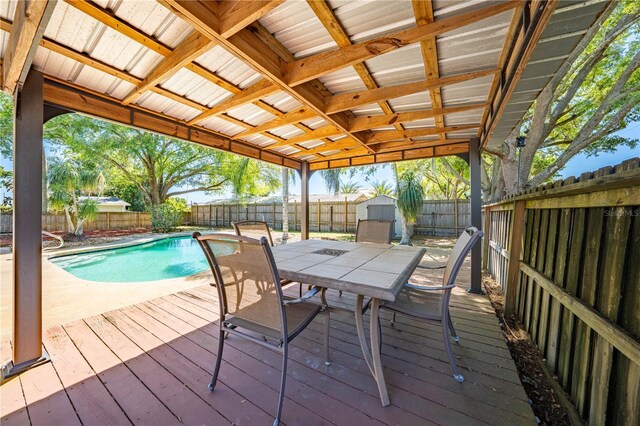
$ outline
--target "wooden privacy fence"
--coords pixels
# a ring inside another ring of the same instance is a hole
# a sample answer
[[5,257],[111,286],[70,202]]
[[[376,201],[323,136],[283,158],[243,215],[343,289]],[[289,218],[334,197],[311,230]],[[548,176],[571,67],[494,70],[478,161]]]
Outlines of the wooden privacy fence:
[[580,416],[592,425],[615,424],[640,425],[640,160],[636,158],[618,165],[553,183],[485,207],[485,247],[484,266],[501,285],[505,294],[505,313],[517,315],[542,353],[548,367],[555,375]]
[[[88,231],[93,230],[125,229],[151,226],[151,215],[147,212],[104,212],[98,214],[97,218],[93,221],[84,223],[84,229]],[[65,232],[67,228],[66,218],[64,214],[47,214],[42,216],[43,230],[50,232]],[[0,218],[0,233],[8,233],[12,232],[12,215],[7,215],[3,214]]]
[[[231,227],[231,222],[246,220],[257,220],[266,221],[272,229],[282,230],[282,203],[274,203],[221,204],[192,205],[191,224],[197,226]],[[338,202],[323,202],[309,199],[309,212],[310,230],[322,232],[355,232],[356,224],[356,203],[347,200]],[[289,222],[289,230],[300,230],[301,222],[301,204],[295,201],[289,204],[288,218]]]
[[413,233],[421,235],[446,236],[457,236],[471,223],[470,210],[470,200],[429,200],[424,202],[422,209],[417,218]]

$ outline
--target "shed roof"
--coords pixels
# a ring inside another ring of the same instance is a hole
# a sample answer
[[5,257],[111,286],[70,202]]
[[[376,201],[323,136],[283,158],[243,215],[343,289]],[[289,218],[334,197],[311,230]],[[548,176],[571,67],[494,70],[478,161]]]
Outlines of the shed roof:
[[[200,205],[211,205],[234,204],[240,203],[245,204],[270,204],[274,203],[278,204],[282,203],[282,198],[279,194],[274,196],[258,197],[249,197],[240,201],[233,198],[216,199],[203,203],[196,203]],[[366,200],[367,196],[361,193],[357,193],[355,194],[313,194],[309,195],[309,201],[312,202],[318,202],[317,201],[329,203],[334,202],[360,202]],[[301,202],[301,195],[289,195],[289,202]]]
[[[308,161],[312,170],[454,154],[467,152],[470,140],[478,136],[482,144],[502,138],[514,125],[515,117],[526,109],[567,50],[574,46],[608,1],[563,1],[527,2],[519,0],[489,1],[463,0],[399,1],[328,1],[272,0],[268,1],[126,0],[61,1],[33,12],[24,10],[45,2],[21,3],[11,0],[0,3],[0,47],[5,52],[17,45],[14,40],[27,35],[14,31],[29,12],[31,18],[40,13],[43,39],[33,35],[36,47],[32,67],[45,75],[45,103],[294,168]],[[4,60],[4,91],[13,91],[23,77],[13,78],[15,60]],[[521,79],[520,73],[533,53],[532,62]]]

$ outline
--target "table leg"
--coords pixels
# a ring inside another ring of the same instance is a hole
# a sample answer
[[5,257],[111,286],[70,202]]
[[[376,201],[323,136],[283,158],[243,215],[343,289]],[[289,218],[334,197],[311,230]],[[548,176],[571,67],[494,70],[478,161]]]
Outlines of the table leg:
[[387,406],[390,404],[383,372],[381,360],[380,345],[380,336],[378,326],[378,320],[380,300],[375,298],[371,301],[370,335],[371,347],[367,344],[363,321],[362,305],[363,299],[363,295],[358,295],[356,299],[355,314],[356,326],[361,347],[365,360],[377,384],[382,405]]

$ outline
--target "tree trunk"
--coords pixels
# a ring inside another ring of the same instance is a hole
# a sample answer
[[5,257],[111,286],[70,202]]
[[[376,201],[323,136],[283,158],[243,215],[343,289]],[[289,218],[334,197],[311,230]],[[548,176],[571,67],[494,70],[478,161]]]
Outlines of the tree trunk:
[[83,232],[84,232],[83,228],[85,219],[78,219],[78,220],[74,234],[74,235],[79,236],[83,236]]
[[283,198],[282,207],[282,241],[286,242],[289,236],[288,234],[289,224],[288,218],[289,208],[289,170],[283,166],[282,171],[282,200]]
[[401,213],[402,233],[402,237],[400,243],[400,245],[413,245],[411,241],[411,234],[412,234],[409,228],[409,225],[407,221]]
[[42,146],[42,195],[42,214],[46,214],[48,210],[48,191],[47,168],[47,162],[44,147],[44,143]]
[[65,210],[65,215],[67,222],[67,232],[70,233],[75,234],[76,229],[70,214],[68,207],[65,207],[64,212]]

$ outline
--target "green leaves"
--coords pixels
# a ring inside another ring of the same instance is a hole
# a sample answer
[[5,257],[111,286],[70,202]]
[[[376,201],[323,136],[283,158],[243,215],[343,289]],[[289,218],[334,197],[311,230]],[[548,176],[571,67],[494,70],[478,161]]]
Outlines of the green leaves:
[[422,209],[424,198],[424,192],[419,180],[413,171],[406,171],[399,179],[397,204],[400,211],[408,223],[414,223],[418,215]]

